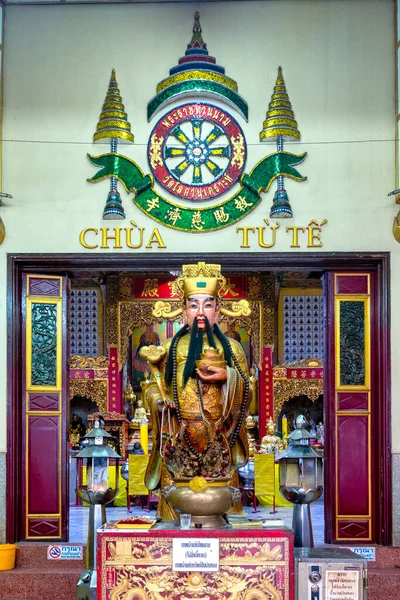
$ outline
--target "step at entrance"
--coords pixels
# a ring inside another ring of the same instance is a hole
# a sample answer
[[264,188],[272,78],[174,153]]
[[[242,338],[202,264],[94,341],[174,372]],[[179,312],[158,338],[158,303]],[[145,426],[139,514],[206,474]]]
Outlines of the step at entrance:
[[47,553],[49,543],[19,543],[17,551],[15,569],[8,571],[0,571],[0,600],[76,600],[76,586],[81,574],[85,569],[85,545],[82,560],[47,560]]

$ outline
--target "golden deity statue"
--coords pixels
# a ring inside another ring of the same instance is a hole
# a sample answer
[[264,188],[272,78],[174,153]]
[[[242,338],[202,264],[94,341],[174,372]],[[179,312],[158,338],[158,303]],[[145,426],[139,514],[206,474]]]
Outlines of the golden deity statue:
[[137,406],[135,410],[134,415],[132,422],[133,425],[139,425],[142,423],[143,419],[147,419],[147,415],[146,410],[143,406],[143,402],[141,398],[139,398],[137,402]]
[[254,419],[253,415],[249,414],[247,418],[246,419],[246,424],[248,441],[249,449],[249,458],[250,460],[254,459],[254,457],[256,450],[256,440],[252,431],[253,430],[255,429],[257,425]]
[[129,402],[133,405],[136,399],[136,394],[135,394],[131,384],[128,380],[128,383],[127,383],[124,395],[124,400],[125,402]]
[[69,427],[69,441],[71,448],[75,449],[79,448],[80,444],[81,438],[83,438],[86,432],[86,428],[82,421],[81,417],[74,413]]
[[250,370],[250,377],[249,377],[252,393],[252,400],[251,404],[249,408],[249,412],[253,415],[258,415],[258,383],[259,379],[254,366]]
[[135,403],[136,399],[136,395],[134,391],[130,382],[128,381],[125,389],[124,396],[124,408],[126,417],[130,420],[132,420],[133,416]]
[[146,410],[146,411],[149,415],[149,407],[147,404],[147,390],[150,384],[150,374],[147,370],[144,374],[144,379],[140,382],[140,386],[142,390],[142,395],[143,405]]
[[[172,313],[170,304],[160,301],[156,302],[153,316],[174,318],[183,311],[184,324],[172,340],[168,340],[164,346],[149,346],[141,349],[141,355],[147,359],[152,371],[152,380],[146,391],[147,398],[151,411],[153,427],[153,449],[150,457],[145,479],[146,486],[151,489],[177,482],[195,485],[197,505],[202,504],[201,496],[196,486],[209,492],[206,487],[219,485],[227,487],[237,469],[245,465],[248,459],[248,445],[245,421],[251,396],[246,357],[240,342],[226,337],[218,326],[219,312],[233,316],[251,314],[246,300],[235,302],[234,312],[221,307],[221,299],[225,292],[226,280],[221,274],[219,265],[198,264],[185,265],[181,276],[176,281],[183,307]],[[166,518],[176,518],[169,499],[170,506],[161,505],[161,517]]]
[[271,453],[277,455],[284,450],[285,446],[281,438],[278,436],[276,434],[275,424],[272,418],[270,418],[267,423],[267,435],[262,438],[259,453]]

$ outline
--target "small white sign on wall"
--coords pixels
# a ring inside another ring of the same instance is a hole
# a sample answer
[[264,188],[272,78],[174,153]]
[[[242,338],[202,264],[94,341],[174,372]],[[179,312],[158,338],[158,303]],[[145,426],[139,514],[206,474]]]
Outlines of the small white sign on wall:
[[211,538],[174,538],[173,541],[172,555],[173,559],[173,572],[186,571],[195,571],[210,572],[219,570],[219,539]]

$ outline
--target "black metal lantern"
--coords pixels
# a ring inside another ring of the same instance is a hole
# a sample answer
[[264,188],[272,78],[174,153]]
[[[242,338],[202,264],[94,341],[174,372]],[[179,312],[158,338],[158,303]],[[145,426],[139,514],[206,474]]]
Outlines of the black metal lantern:
[[307,423],[303,415],[299,415],[296,420],[296,428],[288,437],[289,447],[278,456],[279,464],[280,490],[284,497],[294,505],[292,526],[295,538],[294,543],[295,547],[314,547],[313,539],[310,504],[321,497],[323,490],[323,481],[322,454],[309,445],[309,441],[312,436],[306,429]]
[[[89,442],[74,458],[86,459],[86,485],[79,486],[76,491],[81,500],[89,504],[89,515],[88,538],[86,561],[86,570],[82,575],[77,588],[77,599],[91,598],[89,600],[96,600],[97,595],[96,553],[96,533],[98,528],[106,523],[106,513],[105,506],[114,499],[118,491],[118,462],[121,457],[111,448],[105,440],[114,437],[100,427],[99,421],[96,421],[94,427],[84,436]],[[109,486],[109,459],[116,459],[116,469],[115,488]]]

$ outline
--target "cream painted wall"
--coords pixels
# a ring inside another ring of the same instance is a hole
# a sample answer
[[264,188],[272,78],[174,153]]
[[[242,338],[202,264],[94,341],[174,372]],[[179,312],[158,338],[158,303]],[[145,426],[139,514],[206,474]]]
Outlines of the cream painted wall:
[[[285,149],[298,153],[306,151],[309,155],[298,170],[309,178],[304,184],[285,180],[295,217],[281,224],[273,251],[290,251],[290,237],[284,232],[287,225],[306,226],[311,219],[328,220],[322,231],[323,251],[392,251],[392,299],[400,288],[399,245],[392,239],[391,226],[397,210],[392,197],[386,195],[395,187],[395,94],[394,5],[392,0],[286,0],[266,2],[244,2],[63,6],[19,6],[6,8],[3,146],[3,189],[15,196],[0,213],[8,234],[0,250],[0,281],[6,282],[6,254],[12,252],[82,252],[78,233],[87,227],[128,226],[131,219],[145,229],[145,241],[156,224],[140,212],[120,186],[127,217],[126,223],[102,221],[102,213],[109,185],[106,181],[92,186],[85,180],[97,171],[86,159],[86,153],[100,154],[109,150],[109,146],[91,144],[112,68],[116,69],[118,82],[135,138],[134,146],[119,147],[119,151],[135,160],[148,173],[146,155],[148,136],[160,114],[149,124],[146,119],[147,102],[155,93],[156,86],[183,55],[191,36],[194,12],[199,9],[204,39],[211,54],[239,84],[239,92],[249,103],[249,123],[227,108],[244,128],[248,145],[247,171],[276,147],[259,143],[259,135],[280,64],[302,136],[301,144],[285,145]],[[153,248],[149,253],[206,250],[226,252],[238,251],[242,241],[234,226],[216,233],[197,235],[181,233],[159,226],[167,250]],[[6,331],[0,331],[0,451],[6,448],[5,416],[6,410]],[[237,226],[258,226],[269,213],[273,195],[272,188],[258,208]],[[397,431],[400,425],[400,392],[393,379],[393,428]],[[393,371],[400,362],[400,349],[392,347]],[[5,315],[5,282],[0,286],[0,309]],[[400,326],[393,321],[392,334],[394,341],[400,337]],[[400,439],[393,438],[393,451],[400,451]],[[249,251],[262,251],[252,239]],[[301,241],[301,251],[307,251],[306,242]]]

